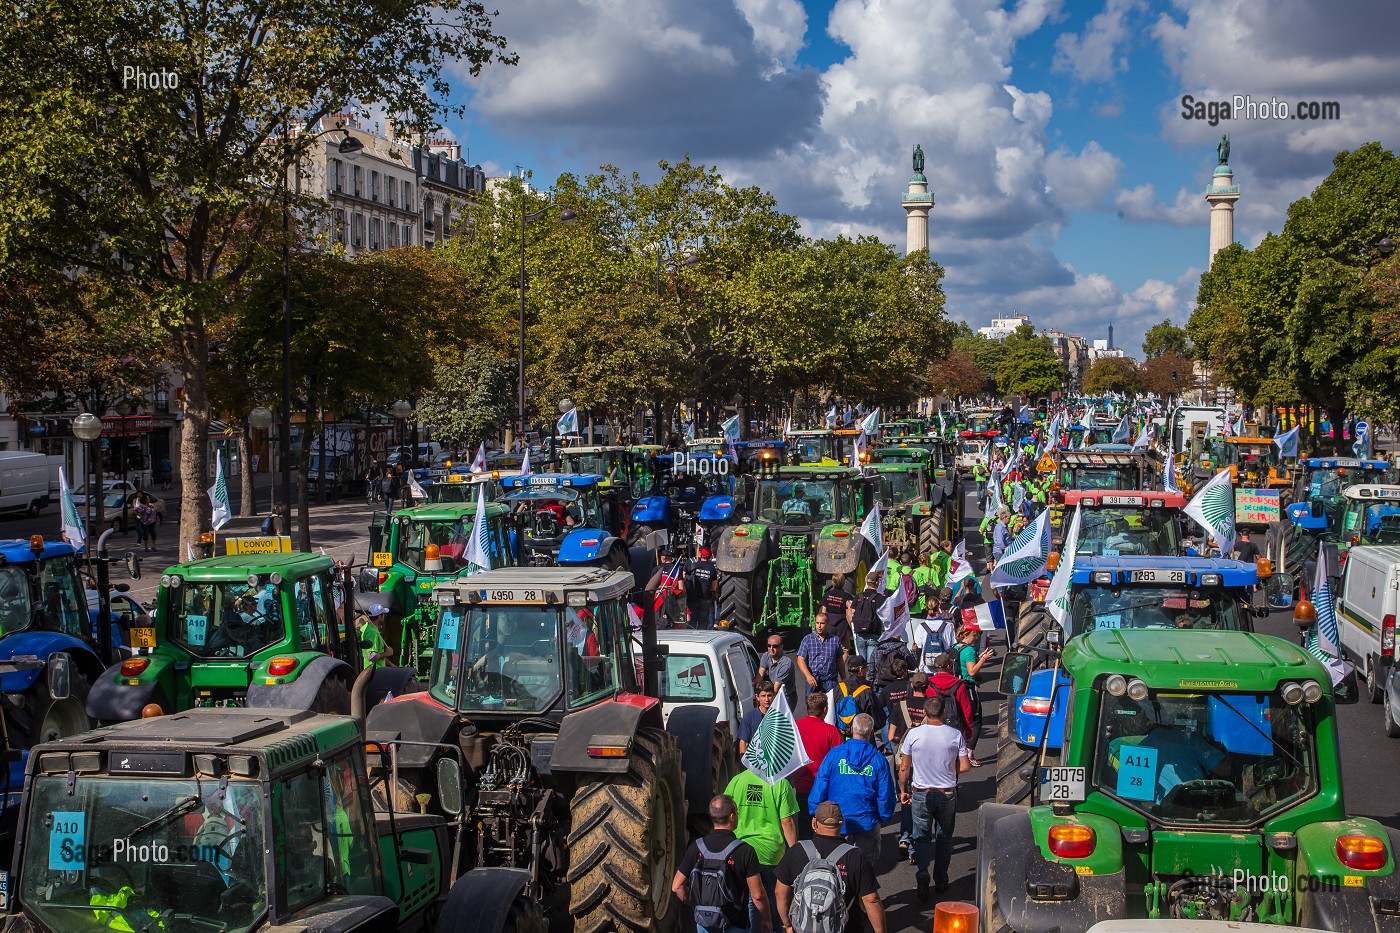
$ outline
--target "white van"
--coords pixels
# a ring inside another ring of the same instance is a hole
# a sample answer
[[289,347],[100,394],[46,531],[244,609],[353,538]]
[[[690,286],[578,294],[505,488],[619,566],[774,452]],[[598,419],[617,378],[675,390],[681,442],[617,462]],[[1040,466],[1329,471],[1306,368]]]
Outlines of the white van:
[[1400,593],[1400,546],[1355,546],[1348,550],[1336,604],[1341,645],[1357,666],[1358,673],[1364,673],[1371,703],[1381,703],[1385,685],[1395,658],[1395,629],[1398,597]]
[[0,451],[0,512],[24,510],[31,517],[50,504],[49,467],[46,456],[41,453],[21,451]]
[[[755,706],[753,683],[759,665],[756,652],[747,636],[725,630],[663,629],[657,631],[658,645],[666,645],[665,668],[660,678],[663,720],[679,705],[696,704],[712,706],[717,710],[717,723],[736,737],[742,716]],[[634,647],[639,657],[642,649],[638,641]]]
[[987,454],[990,441],[985,439],[969,438],[959,438],[955,461],[957,470],[970,473],[979,462],[986,463],[988,459]]

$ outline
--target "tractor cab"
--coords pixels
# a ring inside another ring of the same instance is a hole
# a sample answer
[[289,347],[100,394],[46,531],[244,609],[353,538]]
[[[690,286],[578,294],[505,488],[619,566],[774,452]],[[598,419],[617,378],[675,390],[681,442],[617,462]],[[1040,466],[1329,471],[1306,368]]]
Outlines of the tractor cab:
[[963,430],[959,433],[964,437],[992,437],[1000,435],[1001,413],[999,409],[976,409],[966,413]]
[[559,450],[560,472],[581,475],[594,475],[600,477],[597,484],[600,490],[623,492],[631,496],[634,482],[642,481],[642,463],[646,458],[623,446],[569,446]]
[[1299,461],[1299,477],[1294,494],[1295,504],[1288,509],[1294,524],[1314,529],[1326,529],[1335,534],[1339,532],[1341,515],[1345,508],[1344,492],[1351,487],[1363,484],[1385,484],[1389,477],[1389,464],[1383,460],[1365,460],[1354,458],[1309,458]]
[[894,439],[918,435],[924,433],[924,422],[919,419],[905,419],[891,422],[883,422],[878,425],[880,437],[888,441]]
[[722,455],[661,454],[656,458],[657,472],[651,493],[636,500],[631,509],[627,539],[633,546],[641,543],[648,534],[664,531],[669,549],[674,553],[690,555],[694,553],[700,543],[701,530],[729,521],[735,513],[735,480],[731,461]]
[[1345,508],[1341,515],[1339,549],[1343,555],[1354,545],[1400,545],[1400,486],[1390,485],[1362,484],[1344,490]]
[[845,429],[819,429],[815,430],[792,431],[787,438],[787,463],[791,466],[849,466],[854,446],[861,433],[857,430]]
[[1178,556],[1182,550],[1180,511],[1187,504],[1184,495],[1149,491],[1099,492],[1070,491],[1064,494],[1066,510],[1081,507],[1081,521],[1075,556]]
[[623,522],[616,496],[603,497],[602,476],[575,474],[533,474],[502,478],[503,502],[510,510],[510,521],[515,525],[519,542],[517,558],[521,565],[548,566],[563,563],[590,563],[605,560],[618,567],[628,567],[627,549],[620,536]]
[[1139,490],[1153,488],[1154,473],[1149,468],[1150,461],[1146,453],[1127,450],[1091,450],[1060,450],[1053,455],[1057,466],[1056,488],[1052,489],[1057,501],[1062,501],[1062,496],[1072,490],[1087,492],[1111,490]]
[[821,470],[799,467],[788,467],[779,469],[776,475],[758,477],[752,483],[748,502],[750,515],[759,520],[790,526],[804,526],[858,522],[868,510],[872,499],[872,483],[849,469],[833,468]]
[[322,927],[325,916],[352,915],[369,929],[404,929],[445,894],[450,882],[446,825],[441,816],[375,816],[367,780],[363,739],[354,720],[305,711],[201,710],[133,722],[44,746],[30,759],[27,798],[22,815],[25,839],[9,889],[8,911],[29,931],[68,931],[299,930]]
[[1217,470],[1226,466],[1230,469],[1232,482],[1236,487],[1253,488],[1285,488],[1294,485],[1289,469],[1280,462],[1276,448],[1271,439],[1254,437],[1230,437],[1224,439],[1219,448],[1222,458],[1217,464]]
[[176,565],[164,571],[151,626],[131,629],[132,657],[106,670],[94,684],[87,700],[87,713],[102,723],[138,719],[152,703],[164,713],[213,706],[285,706],[349,712],[349,685],[362,665],[359,642],[343,611],[343,586],[331,557],[301,552],[217,557]]
[[[427,495],[427,503],[435,504],[475,503],[479,495],[478,487],[485,484],[488,501],[497,499],[500,488],[499,480],[504,474],[500,471],[472,473],[448,469],[423,471],[424,475],[418,478],[422,488]],[[379,512],[374,518],[379,518]]]
[[737,442],[735,446],[739,461],[737,469],[738,474],[750,474],[774,469],[786,463],[786,441],[782,439],[765,439]]
[[685,448],[687,453],[697,455],[722,455],[727,451],[728,439],[722,436],[718,437],[697,438],[686,441]]
[[[78,552],[66,542],[49,542],[38,534],[26,540],[0,541],[0,659],[35,653],[28,649],[31,638],[17,640],[15,636],[27,633],[34,637],[47,637],[39,633],[60,634],[95,647],[95,635],[87,607],[87,600],[78,575]],[[26,686],[9,683],[15,675],[0,661],[0,682],[5,693],[20,693]]]

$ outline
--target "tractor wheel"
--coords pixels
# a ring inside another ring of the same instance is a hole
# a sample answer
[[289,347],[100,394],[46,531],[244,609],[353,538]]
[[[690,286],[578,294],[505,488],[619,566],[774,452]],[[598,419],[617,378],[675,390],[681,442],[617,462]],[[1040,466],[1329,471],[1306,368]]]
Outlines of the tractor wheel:
[[[712,743],[710,797],[722,793],[733,776],[742,769],[738,759],[736,742],[727,728],[717,725],[713,728]],[[706,812],[692,815],[688,829],[693,838],[708,834],[712,829]]]
[[1043,605],[1037,605],[1027,602],[1024,609],[1017,619],[1015,636],[1016,644],[1021,647],[1044,647],[1046,642],[1046,633],[1053,622],[1053,618]]
[[350,693],[343,680],[335,676],[330,676],[325,679],[319,688],[310,708],[311,712],[331,714],[350,715]]
[[730,629],[743,633],[753,633],[759,613],[755,610],[757,591],[754,573],[722,574],[720,579],[718,604],[718,618],[728,621]]
[[29,749],[39,744],[73,736],[91,730],[92,724],[86,712],[86,702],[90,687],[77,666],[72,665],[71,695],[65,700],[52,700],[42,672],[28,691],[24,693],[22,703],[15,709],[6,708],[4,712],[6,730],[11,748],[18,750]]
[[665,933],[675,927],[680,910],[670,888],[684,845],[685,810],[679,754],[673,738],[662,730],[646,728],[638,730],[628,771],[622,775],[600,775],[598,780],[583,784],[571,800],[571,830],[568,836],[570,903],[575,933]]
[[1367,660],[1366,671],[1366,689],[1369,702],[1373,704],[1381,703],[1385,693],[1385,684],[1382,678],[1384,674],[1375,658]]
[[1036,753],[1019,745],[1009,731],[1009,709],[1005,709],[998,726],[998,744],[996,778],[996,803],[1029,806],[1033,784],[1020,775],[1021,770],[1032,765],[1036,757]]
[[939,506],[935,512],[919,521],[917,535],[919,555],[937,553],[942,539],[941,530],[943,522],[940,512],[944,506]]
[[996,876],[995,861],[989,858],[984,864],[984,870],[981,874],[979,896],[980,933],[1013,933],[1012,928],[997,906],[996,893]]
[[545,915],[540,904],[528,896],[524,891],[514,898],[501,933],[547,933],[548,925]]

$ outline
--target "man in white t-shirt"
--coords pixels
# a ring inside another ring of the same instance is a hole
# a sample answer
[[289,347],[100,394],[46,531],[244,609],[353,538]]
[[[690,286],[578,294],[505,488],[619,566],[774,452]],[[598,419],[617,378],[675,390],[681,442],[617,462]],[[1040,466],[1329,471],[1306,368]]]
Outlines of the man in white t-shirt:
[[925,702],[925,721],[907,733],[900,749],[899,782],[902,802],[913,808],[913,840],[915,845],[917,891],[920,902],[929,901],[929,864],[936,831],[936,851],[933,855],[933,882],[940,893],[949,887],[948,873],[953,849],[953,834],[956,813],[958,775],[972,768],[965,739],[961,731],[943,723],[944,705],[942,698],[932,695]]

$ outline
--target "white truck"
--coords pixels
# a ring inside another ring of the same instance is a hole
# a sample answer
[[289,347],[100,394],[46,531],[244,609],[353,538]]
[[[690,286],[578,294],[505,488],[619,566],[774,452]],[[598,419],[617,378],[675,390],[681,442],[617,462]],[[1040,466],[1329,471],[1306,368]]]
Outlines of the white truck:
[[38,515],[41,509],[49,505],[51,500],[48,460],[44,454],[24,451],[0,451],[0,512],[24,511],[31,516]]
[[[678,705],[701,704],[715,707],[718,712],[717,724],[736,737],[741,719],[755,704],[753,682],[757,674],[758,660],[751,641],[741,633],[724,630],[658,629],[657,644],[665,648],[665,668],[659,678],[664,720]],[[640,653],[640,644],[633,647]]]

